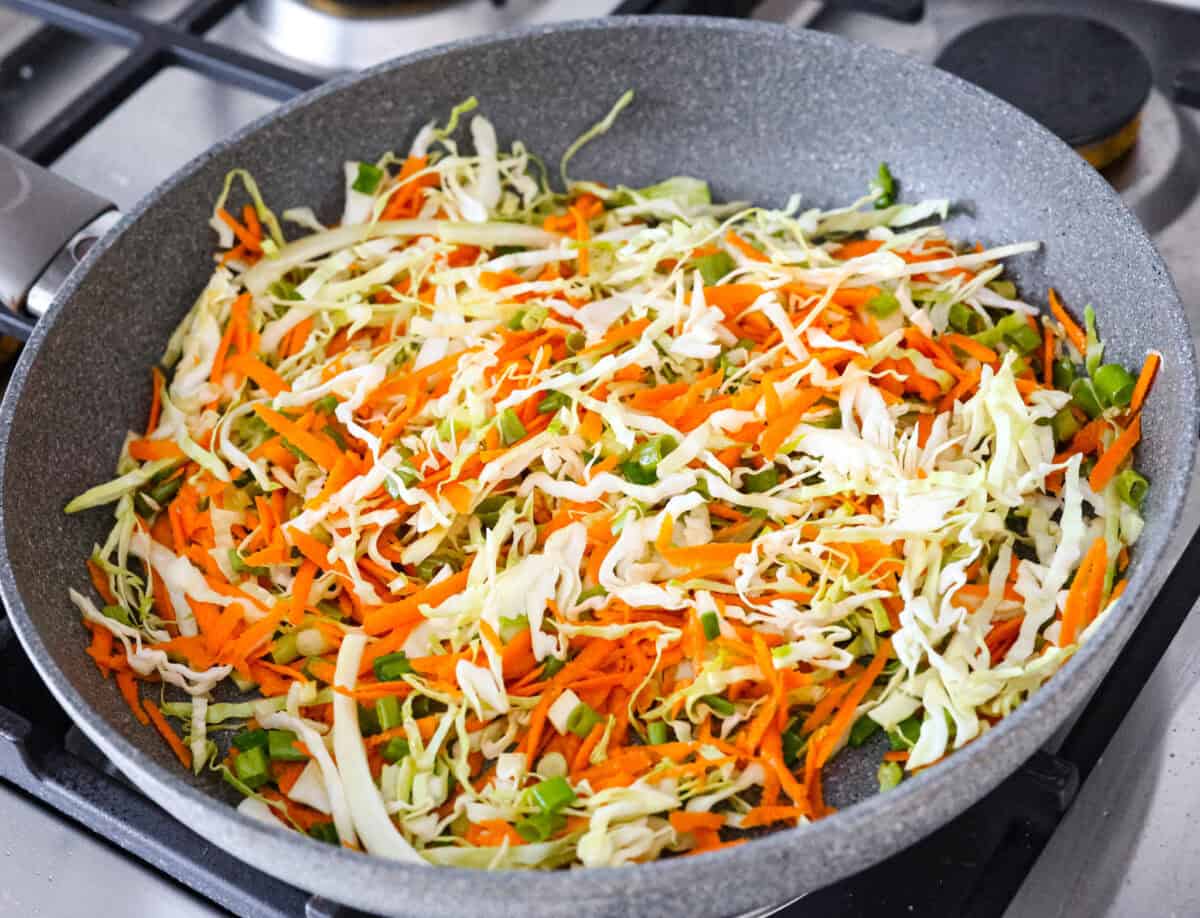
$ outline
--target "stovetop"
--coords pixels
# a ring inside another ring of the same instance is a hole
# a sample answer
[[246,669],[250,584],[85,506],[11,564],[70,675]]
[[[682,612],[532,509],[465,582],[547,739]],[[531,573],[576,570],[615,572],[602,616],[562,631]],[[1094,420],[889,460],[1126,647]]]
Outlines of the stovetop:
[[[1196,337],[1200,325],[1200,114],[1176,103],[1185,88],[1200,103],[1200,1],[1144,4],[1120,0],[927,0],[762,0],[624,0],[461,0],[443,5],[427,0],[407,6],[403,28],[329,26],[302,61],[278,49],[290,30],[312,26],[299,0],[0,0],[0,140],[127,209],[191,157],[287,98],[328,78],[340,58],[367,64],[375,57],[513,25],[611,13],[697,12],[733,14],[825,30],[932,61],[948,40],[980,21],[1017,10],[1078,11],[1117,26],[1137,42],[1153,63],[1156,86],[1144,111],[1140,143],[1105,173],[1154,237],[1178,284]],[[961,915],[990,916],[1200,913],[1200,888],[1192,882],[1189,810],[1155,798],[1156,781],[1179,792],[1200,756],[1200,741],[1162,737],[1185,718],[1200,668],[1200,617],[1184,623],[1194,602],[1200,545],[1198,538],[1161,561],[1164,589],[1106,680],[1080,717],[998,789],[953,823],[879,866],[792,903],[787,916]],[[352,913],[248,868],[170,819],[120,776],[82,736],[40,684],[0,615],[0,812],[0,913],[74,914],[84,895],[118,914],[342,917]],[[1200,519],[1200,492],[1194,487],[1180,532],[1191,533]],[[0,330],[26,335],[31,321],[0,315]],[[280,38],[268,40],[257,23],[282,18]],[[1152,822],[1171,825],[1166,852]],[[1093,879],[1091,861],[1102,862],[1110,875]],[[1178,768],[1162,763],[1179,754]]]

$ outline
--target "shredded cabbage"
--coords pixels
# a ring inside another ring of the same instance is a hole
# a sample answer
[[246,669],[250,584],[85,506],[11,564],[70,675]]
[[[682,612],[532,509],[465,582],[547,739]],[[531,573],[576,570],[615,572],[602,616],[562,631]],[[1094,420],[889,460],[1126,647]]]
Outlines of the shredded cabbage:
[[[181,727],[198,774],[208,762],[244,795],[245,814],[398,861],[488,868],[610,866],[720,847],[759,825],[799,825],[824,816],[821,769],[848,744],[878,756],[884,733],[911,773],[980,737],[1048,680],[1118,607],[1145,486],[1132,466],[1139,405],[1101,385],[1098,405],[1078,401],[1067,378],[1101,373],[1102,344],[1092,310],[1071,336],[1019,297],[1004,268],[1038,243],[964,246],[946,236],[947,200],[885,203],[879,190],[835,211],[714,202],[704,178],[677,175],[639,189],[570,180],[571,157],[611,129],[632,93],[563,155],[561,192],[549,188],[541,162],[517,142],[507,149],[471,99],[418,134],[408,156],[345,163],[342,219],[329,228],[304,206],[283,214],[306,233],[288,241],[248,174],[230,173],[214,210],[220,264],[169,342],[148,434],[128,434],[113,479],[67,504],[69,514],[114,503],[115,527],[89,560],[101,602],[72,590],[102,673],[164,683],[163,712]],[[223,683],[249,695],[214,701]]]

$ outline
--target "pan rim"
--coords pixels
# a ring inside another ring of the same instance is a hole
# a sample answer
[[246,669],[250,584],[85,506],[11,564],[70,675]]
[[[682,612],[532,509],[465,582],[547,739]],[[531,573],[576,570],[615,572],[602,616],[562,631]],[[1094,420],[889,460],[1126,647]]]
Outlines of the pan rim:
[[[1138,622],[1148,603],[1156,561],[1182,511],[1195,449],[1195,435],[1187,438],[1188,465],[1165,484],[1168,513],[1152,541],[1140,547],[1127,591],[1128,612],[1109,618],[1087,644],[1036,694],[980,739],[888,793],[873,796],[811,825],[776,832],[745,845],[693,858],[660,860],[620,872],[587,868],[550,872],[494,872],[448,867],[436,868],[442,907],[468,912],[470,901],[454,899],[457,894],[498,897],[537,895],[597,907],[641,891],[678,889],[702,871],[723,868],[751,877],[767,864],[792,865],[808,890],[859,871],[903,846],[894,840],[905,834],[908,842],[921,838],[981,798],[1046,741],[1063,718],[1082,701]],[[566,33],[644,30],[715,32],[771,38],[797,51],[820,46],[841,54],[882,56],[890,67],[1011,118],[1016,114],[1032,139],[1051,142],[1078,162],[1074,169],[1087,193],[1108,203],[1130,238],[1146,247],[1145,255],[1165,278],[1162,308],[1179,333],[1191,338],[1182,304],[1159,253],[1124,203],[1092,168],[1046,129],[997,98],[956,77],[903,56],[830,35],[768,23],[675,16],[609,17],[512,30],[437,46],[329,82],[278,107],[197,156],[139,202],[88,256],[57,296],[23,351],[0,409],[0,481],[5,480],[12,421],[31,366],[55,326],[59,314],[85,282],[91,266],[146,212],[207,163],[257,131],[348,87],[449,52],[475,50]],[[104,728],[103,720],[49,657],[17,587],[9,555],[5,506],[0,502],[0,590],[20,642],[56,698],[90,738],[125,772],[136,776],[149,795],[195,831],[264,871],[356,906],[384,908],[397,888],[427,888],[412,866],[328,847],[310,839],[260,824],[183,780],[177,771],[159,765],[132,742]],[[707,906],[733,911],[756,891],[751,884],[731,884],[725,901]],[[1191,392],[1197,390],[1195,351],[1182,369]],[[376,889],[337,882],[369,873]],[[1194,398],[1187,407],[1191,431],[1196,431],[1199,406]],[[296,868],[279,868],[284,853],[292,855]],[[319,856],[323,870],[300,875]],[[199,829],[194,816],[209,820]],[[892,825],[881,831],[881,816]]]

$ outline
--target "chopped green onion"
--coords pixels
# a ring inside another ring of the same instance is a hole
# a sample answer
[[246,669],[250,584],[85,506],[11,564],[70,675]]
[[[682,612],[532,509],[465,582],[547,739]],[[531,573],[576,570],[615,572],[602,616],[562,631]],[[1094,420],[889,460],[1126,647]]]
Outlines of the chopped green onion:
[[241,752],[234,761],[234,770],[238,779],[251,789],[257,789],[270,781],[271,777],[266,752],[262,746],[256,746],[248,750]]
[[1097,334],[1095,313],[1093,307],[1089,304],[1084,307],[1086,338],[1086,353],[1085,364],[1088,374],[1094,377],[1100,365],[1103,353],[1104,347]]
[[394,474],[385,477],[385,487],[390,497],[398,500],[401,496],[400,485],[410,487],[420,480],[420,475],[409,461],[405,460],[392,469]]
[[657,468],[660,461],[677,447],[676,441],[670,436],[653,437],[634,449],[629,458],[623,461],[620,467],[626,479],[635,484],[648,485],[658,481]]
[[871,737],[881,729],[879,724],[874,720],[868,716],[864,715],[855,722],[851,729],[848,741],[850,746],[855,747],[860,747]]
[[379,657],[373,661],[373,670],[377,679],[381,681],[400,681],[404,676],[415,672],[405,652],[394,652]]
[[650,745],[661,745],[668,742],[668,727],[666,723],[662,721],[655,721],[648,724],[647,729],[647,740]]
[[1105,364],[1097,368],[1092,375],[1093,385],[1101,403],[1108,406],[1125,407],[1130,404],[1137,380],[1120,364]]
[[701,622],[705,638],[710,641],[715,640],[720,634],[720,626],[718,617],[716,612],[712,611],[707,611],[701,617]]
[[720,717],[726,717],[734,714],[736,709],[733,703],[719,695],[711,694],[700,697],[700,701],[708,706],[713,713]]
[[569,352],[573,354],[582,350],[586,345],[586,335],[582,332],[575,331],[568,334],[566,338],[566,345]]
[[571,404],[571,397],[565,393],[556,391],[551,393],[540,401],[537,407],[538,414],[549,414],[557,412],[558,410]]
[[897,750],[911,749],[916,743],[920,732],[922,721],[920,717],[913,715],[896,725],[894,729],[888,732],[889,742],[892,749]]
[[1071,440],[1081,427],[1070,408],[1066,407],[1062,409],[1052,418],[1051,425],[1057,445],[1062,444]]
[[514,331],[521,331],[523,328],[523,324],[525,316],[525,310],[519,310],[511,316],[506,324],[508,329]]
[[274,643],[271,650],[272,661],[279,665],[285,665],[294,661],[301,655],[299,650],[297,634],[293,631],[289,631],[280,636]]
[[602,716],[586,703],[581,702],[568,715],[566,723],[567,729],[581,738],[586,738],[590,733],[595,725],[603,720]]
[[566,825],[566,819],[559,814],[553,813],[539,812],[524,818],[515,823],[514,827],[523,840],[530,843],[538,843],[547,841]]
[[637,463],[631,460],[624,460],[620,466],[621,470],[625,478],[633,484],[642,485],[653,485],[657,480],[657,472],[652,469],[646,469]]
[[382,755],[386,763],[393,764],[409,756],[411,752],[410,745],[407,739],[400,737],[393,737],[383,746]]
[[899,785],[903,779],[903,768],[899,763],[895,762],[885,761],[880,766],[878,770],[877,775],[881,792],[887,791]]
[[879,193],[874,205],[876,209],[884,209],[895,205],[897,194],[897,184],[886,162],[881,162],[878,169],[876,178],[870,183],[870,191]]
[[276,299],[294,301],[302,299],[295,285],[285,279],[281,279],[268,286],[268,293]]
[[1054,361],[1052,372],[1052,379],[1055,388],[1063,391],[1067,391],[1075,380],[1077,375],[1073,364],[1068,360],[1060,358]]
[[806,742],[796,730],[788,729],[781,735],[781,745],[785,763],[790,767],[794,767],[799,761],[802,752],[806,746]]
[[530,801],[543,813],[553,814],[576,801],[577,795],[565,777],[557,776],[543,781],[529,789],[528,793]]
[[564,668],[566,664],[565,660],[553,656],[545,658],[541,673],[541,679],[547,679],[551,678]]
[[505,446],[511,446],[524,438],[527,434],[526,429],[517,414],[511,408],[507,408],[499,415],[498,423],[502,441]]
[[160,508],[165,507],[175,496],[183,483],[185,475],[176,475],[175,477],[153,484],[148,489],[138,494],[137,509],[141,515],[147,517],[152,516],[155,511],[156,507],[149,504],[145,499],[147,498]]
[[376,716],[379,722],[381,732],[400,726],[402,722],[402,714],[400,700],[394,696],[385,696],[376,700],[375,707]]
[[971,334],[978,331],[983,319],[972,308],[961,302],[955,302],[951,307],[949,313],[949,324],[958,332],[964,334]]
[[364,194],[371,195],[375,193],[383,176],[383,171],[374,165],[366,163],[359,163],[356,177],[351,186],[353,190]]
[[1009,280],[1001,280],[991,281],[987,286],[1001,297],[1010,300],[1015,300],[1017,296],[1016,284]]
[[779,477],[777,469],[773,465],[756,472],[745,475],[742,480],[742,487],[745,493],[765,493],[778,485]]
[[865,305],[867,310],[879,318],[885,318],[895,313],[900,307],[900,302],[892,292],[884,289],[869,299]]
[[336,396],[332,395],[328,395],[314,402],[313,408],[316,412],[324,414],[330,414],[334,412],[338,405],[338,400]]
[[287,730],[269,730],[268,735],[268,751],[271,759],[281,761],[304,761],[309,757],[294,745],[298,737],[294,732]]
[[379,733],[380,729],[377,715],[374,706],[367,706],[359,704],[358,707],[358,715],[360,731],[364,736],[370,736]]
[[269,743],[268,736],[266,729],[255,729],[242,732],[234,736],[232,740],[232,745],[241,752],[245,752],[258,747],[265,746]]
[[1149,485],[1148,480],[1134,469],[1126,469],[1117,476],[1115,483],[1118,496],[1122,501],[1136,509],[1140,507],[1148,491]]
[[475,507],[474,512],[481,524],[486,529],[494,528],[498,522],[500,513],[504,506],[511,498],[507,495],[494,495],[487,497]]
[[589,599],[596,597],[601,597],[607,595],[607,591],[603,586],[595,585],[582,589],[576,602],[581,603]]
[[123,624],[129,627],[135,627],[130,612],[122,606],[118,605],[107,605],[102,608],[102,613],[105,617]]
[[1041,346],[1042,338],[1035,330],[1026,323],[1022,323],[1021,325],[1004,334],[1004,340],[1020,354],[1025,355],[1035,350]]
[[316,823],[308,829],[307,834],[311,837],[319,841],[329,844],[336,845],[340,845],[340,840],[335,826],[332,822]]
[[699,272],[703,281],[706,286],[712,286],[736,269],[736,264],[731,256],[726,251],[719,251],[714,253],[700,257],[694,260],[695,269]]
[[1103,410],[1091,381],[1085,378],[1079,378],[1072,383],[1069,390],[1075,404],[1081,408],[1089,417],[1094,419],[1100,415]]

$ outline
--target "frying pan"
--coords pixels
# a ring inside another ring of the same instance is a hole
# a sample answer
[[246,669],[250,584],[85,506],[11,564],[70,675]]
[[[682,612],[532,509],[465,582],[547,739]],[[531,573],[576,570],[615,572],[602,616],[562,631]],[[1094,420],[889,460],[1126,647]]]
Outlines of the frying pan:
[[[1099,682],[1154,592],[1153,563],[1172,536],[1192,465],[1197,424],[1196,369],[1188,326],[1167,270],[1138,224],[1100,177],[1068,148],[1018,111],[953,77],[886,52],[820,34],[746,22],[665,18],[601,20],[509,33],[412,55],[302,96],[192,162],[142,203],[87,256],[38,325],[19,362],[0,411],[0,590],[16,631],[43,678],[87,735],[148,795],[205,838],[270,874],[348,905],[392,914],[522,916],[652,914],[670,916],[728,915],[781,902],[855,872],[914,842],[976,801],[1045,742]],[[506,140],[521,138],[550,162],[630,87],[638,96],[608,135],[585,148],[572,164],[576,175],[638,186],[680,173],[707,177],[717,196],[779,206],[795,191],[810,205],[829,206],[856,199],[882,159],[902,181],[905,199],[945,195],[960,204],[949,229],[958,238],[996,243],[1035,239],[1045,247],[1010,264],[1023,292],[1042,303],[1051,281],[1071,304],[1094,303],[1112,358],[1135,366],[1152,346],[1166,359],[1144,414],[1140,466],[1153,482],[1122,607],[1039,693],[985,736],[886,794],[873,794],[878,751],[847,750],[829,777],[829,794],[843,809],[827,819],[712,854],[621,868],[530,874],[406,866],[347,851],[256,823],[235,812],[220,782],[184,773],[158,737],[133,721],[111,682],[103,681],[83,651],[85,637],[65,590],[85,583],[83,560],[111,523],[106,512],[64,517],[66,500],[110,476],[125,431],[143,423],[150,397],[147,370],[211,270],[210,207],[228,169],[247,167],[274,208],[313,203],[327,219],[340,211],[340,164],[405,146],[421,124],[474,94]],[[60,193],[39,204],[0,201],[0,239],[20,241],[31,224],[63,214],[59,243],[78,228],[80,216]]]

